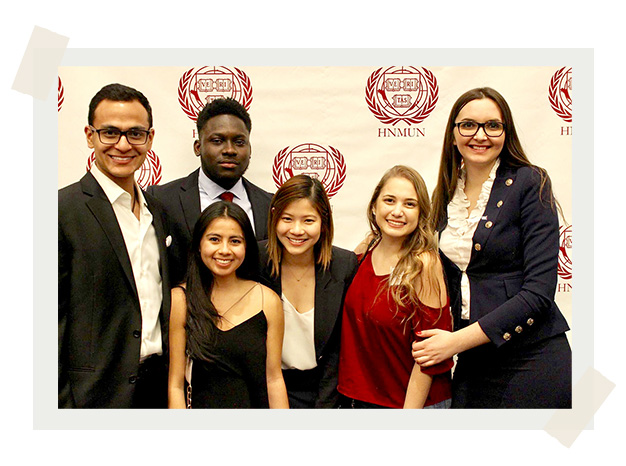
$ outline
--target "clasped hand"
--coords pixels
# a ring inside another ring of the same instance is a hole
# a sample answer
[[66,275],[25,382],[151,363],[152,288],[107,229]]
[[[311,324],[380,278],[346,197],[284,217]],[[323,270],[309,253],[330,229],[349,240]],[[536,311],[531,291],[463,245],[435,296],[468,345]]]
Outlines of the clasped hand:
[[455,335],[451,332],[438,329],[420,331],[417,335],[425,340],[412,342],[412,355],[416,363],[421,367],[428,367],[442,362],[456,354],[455,347]]

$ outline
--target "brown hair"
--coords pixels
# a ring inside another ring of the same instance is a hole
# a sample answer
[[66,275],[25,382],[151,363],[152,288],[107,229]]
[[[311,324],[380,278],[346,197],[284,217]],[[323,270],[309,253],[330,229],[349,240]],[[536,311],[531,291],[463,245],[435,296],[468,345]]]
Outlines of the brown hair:
[[539,173],[541,181],[540,194],[547,196],[552,207],[556,203],[560,212],[560,207],[554,198],[551,190],[543,191],[548,178],[547,173],[542,169],[531,164],[523,149],[515,128],[512,113],[508,104],[502,95],[490,87],[483,87],[470,90],[461,95],[454,104],[450,112],[443,143],[439,172],[436,186],[432,196],[432,207],[431,224],[435,230],[438,226],[439,222],[447,216],[447,206],[454,194],[460,174],[462,157],[454,141],[455,120],[463,107],[471,101],[486,98],[492,100],[500,109],[505,129],[505,139],[504,146],[500,154],[501,165],[505,165],[513,168],[526,166],[531,167]]
[[321,228],[320,237],[314,247],[314,255],[316,264],[320,264],[325,271],[328,267],[331,260],[334,229],[331,206],[325,190],[321,182],[307,175],[296,175],[282,184],[273,197],[270,206],[270,212],[268,220],[268,262],[272,267],[272,274],[278,277],[282,257],[283,247],[276,235],[276,226],[283,213],[292,202],[302,199],[308,199],[321,217]]

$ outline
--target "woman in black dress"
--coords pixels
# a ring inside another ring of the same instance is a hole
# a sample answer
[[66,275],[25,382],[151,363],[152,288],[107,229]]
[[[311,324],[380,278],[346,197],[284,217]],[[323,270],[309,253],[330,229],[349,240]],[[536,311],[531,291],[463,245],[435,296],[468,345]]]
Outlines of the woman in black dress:
[[172,304],[169,333],[170,349],[169,388],[169,408],[288,408],[288,401],[280,365],[284,325],[280,299],[273,291],[257,282],[258,248],[249,219],[240,207],[230,202],[217,202],[204,210],[194,228],[186,281],[183,285],[172,290]]

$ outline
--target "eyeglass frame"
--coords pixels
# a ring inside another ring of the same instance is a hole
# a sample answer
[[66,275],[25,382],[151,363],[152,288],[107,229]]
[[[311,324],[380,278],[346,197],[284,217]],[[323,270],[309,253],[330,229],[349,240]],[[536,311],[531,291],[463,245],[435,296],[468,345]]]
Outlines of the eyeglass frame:
[[[465,120],[463,121],[454,123],[454,126],[462,137],[474,137],[482,127],[484,134],[488,137],[500,137],[505,132],[506,128],[506,123],[495,120],[490,120],[483,123],[479,123],[473,120]],[[475,132],[470,135],[462,134],[460,129],[460,125],[467,122],[471,122],[477,124],[477,128]],[[502,132],[497,135],[489,135],[485,129],[485,125],[496,122],[502,125]]]
[[[129,144],[135,146],[141,146],[147,144],[150,134],[152,128],[145,130],[136,128],[132,128],[126,131],[122,131],[117,128],[107,128],[97,129],[93,126],[89,125],[90,130],[97,133],[100,143],[107,145],[113,145],[118,144],[123,135],[128,143]],[[119,132],[119,138],[114,142],[106,142],[102,140],[100,132],[103,131],[110,131],[115,130]],[[129,140],[127,134],[133,131],[146,133],[145,141],[142,143],[134,143]]]

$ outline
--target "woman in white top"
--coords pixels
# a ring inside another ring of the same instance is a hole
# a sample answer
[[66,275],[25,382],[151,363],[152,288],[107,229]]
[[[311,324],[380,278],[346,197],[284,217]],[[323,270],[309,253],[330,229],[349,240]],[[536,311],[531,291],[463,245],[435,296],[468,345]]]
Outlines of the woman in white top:
[[426,340],[413,344],[413,357],[424,368],[456,354],[460,354],[453,378],[453,408],[571,408],[571,351],[565,333],[569,327],[554,301],[556,287],[559,244],[558,204],[554,198],[547,172],[529,162],[518,139],[509,106],[503,97],[490,87],[469,90],[459,98],[451,110],[443,146],[438,183],[433,193],[432,223],[440,233],[440,250],[447,280],[455,326],[455,332],[435,330],[421,332]]
[[297,175],[285,182],[273,196],[268,223],[268,240],[261,242],[259,247],[263,282],[281,296],[283,304],[285,327],[282,357],[282,368],[291,408],[335,408],[338,404],[337,386],[341,309],[346,289],[355,272],[357,260],[353,252],[332,246],[333,234],[332,212],[328,198],[321,182],[306,175]]

